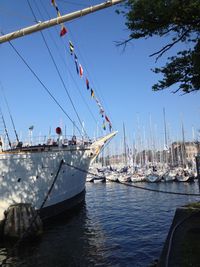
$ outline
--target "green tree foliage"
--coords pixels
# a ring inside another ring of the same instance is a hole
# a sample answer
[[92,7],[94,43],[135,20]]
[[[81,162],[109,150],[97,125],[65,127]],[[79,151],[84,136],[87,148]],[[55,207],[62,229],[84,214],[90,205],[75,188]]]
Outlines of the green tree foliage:
[[171,41],[166,46],[149,56],[155,56],[157,61],[162,55],[173,47],[178,43],[182,43],[185,44],[185,49],[178,52],[174,57],[169,57],[165,66],[152,70],[156,73],[162,73],[163,80],[159,80],[157,84],[153,85],[152,89],[155,91],[166,89],[174,84],[176,88],[174,92],[181,91],[185,93],[189,93],[195,91],[200,90],[200,0],[128,0],[125,4],[125,11],[121,12],[126,16],[126,25],[130,31],[130,38],[123,43],[125,44],[133,39],[146,38],[156,36],[164,37],[166,36],[171,37]]

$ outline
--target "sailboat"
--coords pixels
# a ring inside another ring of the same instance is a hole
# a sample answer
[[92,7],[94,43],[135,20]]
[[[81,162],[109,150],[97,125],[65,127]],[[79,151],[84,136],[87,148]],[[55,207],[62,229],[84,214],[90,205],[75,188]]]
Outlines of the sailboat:
[[[94,141],[88,138],[87,140],[74,136],[69,140],[63,139],[63,130],[60,126],[56,128],[56,139],[50,139],[34,143],[32,137],[33,126],[29,127],[30,135],[30,139],[28,143],[23,142],[17,137],[17,141],[13,143],[7,136],[1,136],[0,147],[0,220],[4,220],[4,214],[10,205],[18,203],[31,203],[40,213],[41,218],[44,219],[54,216],[68,209],[71,209],[84,200],[86,176],[91,162],[95,159],[102,149],[105,144],[116,134],[116,130]],[[9,42],[15,38],[23,37],[25,35],[48,28],[102,9],[121,2],[120,0],[108,1],[104,3],[46,21],[38,23],[32,26],[7,34],[0,36],[0,43]],[[4,124],[5,132],[7,132],[6,125]]]
[[123,158],[124,162],[123,161],[124,165],[121,169],[120,171],[119,169],[119,174],[118,181],[122,183],[126,182],[130,182],[131,180],[131,174],[129,172],[128,158],[127,153],[127,148],[126,137],[125,126],[123,122],[123,135],[124,151],[124,160]]

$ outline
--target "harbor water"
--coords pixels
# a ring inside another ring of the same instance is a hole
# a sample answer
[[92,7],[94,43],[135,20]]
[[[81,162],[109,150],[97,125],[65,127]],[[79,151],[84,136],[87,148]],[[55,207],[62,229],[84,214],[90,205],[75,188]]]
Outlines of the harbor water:
[[[148,191],[117,183],[86,183],[86,190],[85,203],[75,212],[68,216],[64,215],[58,219],[52,221],[47,225],[45,225],[45,230],[42,236],[39,240],[21,245],[13,250],[14,244],[1,245],[0,254],[1,263],[6,256],[6,263],[2,266],[16,267],[20,266],[29,267],[56,267],[81,266],[86,267],[90,266],[143,267],[148,267],[159,257],[174,215],[176,208],[191,202],[199,201],[200,197],[186,195],[170,194]],[[196,179],[195,183],[166,183],[162,182],[158,183],[137,183],[136,185],[164,191],[179,192],[188,194],[193,193],[199,194],[199,187]]]

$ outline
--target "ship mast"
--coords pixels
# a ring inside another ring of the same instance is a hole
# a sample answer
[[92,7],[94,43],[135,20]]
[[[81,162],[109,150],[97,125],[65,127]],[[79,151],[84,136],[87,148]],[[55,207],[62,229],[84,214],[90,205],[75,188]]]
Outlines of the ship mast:
[[70,13],[47,21],[37,23],[37,24],[21,29],[14,32],[10,33],[0,36],[0,43],[8,42],[9,41],[38,31],[63,23],[86,15],[100,10],[115,5],[124,1],[125,0],[110,0],[97,5],[92,6],[81,10]]

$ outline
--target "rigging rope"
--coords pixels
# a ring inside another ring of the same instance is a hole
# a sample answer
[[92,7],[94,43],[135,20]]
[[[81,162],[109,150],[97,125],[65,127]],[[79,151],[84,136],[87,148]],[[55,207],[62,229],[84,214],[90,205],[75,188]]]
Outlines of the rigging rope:
[[[95,88],[95,93],[98,97],[101,102],[105,104],[106,104],[106,103],[104,99],[103,98],[102,93],[99,86],[96,86],[96,84],[98,85],[94,79],[94,75],[93,77],[90,75],[90,73],[87,68],[87,64],[85,64],[85,60],[82,53],[81,53],[80,49],[76,43],[76,50],[78,50],[78,52],[85,66],[84,67],[84,68],[90,77],[90,81],[91,79],[92,81],[92,85],[93,83]],[[72,4],[72,2],[60,0],[57,1],[62,2],[68,5],[68,4]],[[75,40],[74,35],[71,31],[70,34]],[[108,106],[106,105],[106,110],[108,110]],[[78,3],[73,3],[73,5],[75,5]],[[101,131],[102,132],[103,132],[102,128]],[[91,77],[93,78],[92,80],[91,78]],[[78,5],[80,5],[79,3]]]
[[60,162],[57,172],[51,185],[46,195],[46,196],[43,201],[39,209],[39,211],[43,208],[52,190],[54,186],[60,172],[62,166],[64,162],[63,158]]
[[[74,110],[80,124],[82,127],[82,123],[79,115],[78,114],[78,113],[75,107],[71,97],[67,89],[66,85],[64,81],[57,65],[54,58],[48,45],[44,36],[43,32],[40,31],[40,33],[47,49],[52,61],[57,72],[62,84],[69,99]],[[27,0],[28,2],[28,4],[30,8],[34,18],[36,19],[34,20],[37,20],[36,16],[30,4],[29,0]],[[86,133],[85,129],[83,129],[86,136],[88,137],[87,133]]]
[[4,128],[6,134],[6,138],[7,137],[10,148],[11,148],[11,143],[8,132],[4,118],[1,108],[0,109],[0,113],[4,127]]
[[[90,82],[91,81],[95,88],[95,95],[97,95],[99,100],[101,101],[99,102],[106,104],[106,103],[104,99],[103,98],[101,90],[97,90],[101,88],[99,87],[97,82],[94,80],[94,76],[89,75],[91,74],[90,73],[87,68],[87,64],[85,64],[85,60],[80,50],[80,49],[76,43],[76,50],[77,50],[80,57],[84,64],[84,71],[85,69],[87,73],[90,78]],[[74,35],[71,31],[70,33],[73,39],[75,39],[74,36]],[[100,127],[101,134],[103,133],[103,129],[101,128]],[[108,106],[106,105],[106,110],[108,110]],[[69,31],[69,27],[68,25],[68,29]],[[93,78],[92,80],[91,77]]]
[[140,189],[154,192],[163,193],[169,194],[180,195],[195,196],[200,196],[200,194],[190,193],[186,193],[178,192],[168,191],[153,189],[144,187],[138,186],[131,184],[130,184],[126,182],[118,182],[127,186],[129,186]]
[[[72,123],[73,125],[74,123],[74,122],[67,113],[64,109],[59,103],[49,90],[41,80],[38,76],[33,70],[30,66],[18,51],[13,44],[9,41],[10,46],[11,46],[16,53],[21,59],[31,72],[42,86],[49,95],[54,101],[67,117]],[[81,130],[77,127],[79,126],[75,125],[76,128],[80,134],[81,136]]]
[[[67,70],[69,72],[70,76],[74,83],[75,87],[79,94],[82,99],[82,100],[87,108],[92,118],[96,125],[97,125],[97,121],[88,104],[84,98],[82,92],[81,94],[81,90],[79,88],[77,83],[72,74],[71,70],[68,67]],[[44,4],[45,3],[41,2],[41,7],[42,5],[43,9],[46,13],[48,18],[50,19],[50,16],[47,10],[44,6]],[[66,61],[62,59],[64,58],[62,57],[59,52],[60,59],[61,59],[65,66],[66,68],[67,66]],[[51,35],[50,33],[50,37],[56,48],[58,48],[58,47],[55,41]],[[42,17],[43,17],[36,3],[36,0],[35,3],[37,9],[41,16]],[[64,43],[62,38],[60,39],[64,45],[65,48],[65,43]],[[71,54],[68,51],[66,52],[69,54]],[[58,30],[57,33],[58,35]]]
[[[100,114],[103,119],[103,124],[102,126],[105,131],[106,129],[106,123],[108,123],[109,129],[111,131],[113,127],[101,103],[97,97],[93,89],[94,88],[90,86],[90,83],[87,76],[84,75],[85,77],[85,79],[87,90],[91,91],[90,92],[91,97],[94,99],[99,109]],[[74,57],[74,62],[76,66],[76,71],[78,75],[82,78],[83,78],[83,71],[84,72],[81,64],[78,59],[77,55],[74,50],[74,46],[70,39],[69,42],[70,55]],[[57,17],[60,17],[61,15],[58,7],[55,1],[56,0],[52,0],[52,4],[55,8],[56,9]],[[65,35],[68,31],[65,27],[64,24],[61,24],[62,27],[61,28],[60,35],[61,37]]]
[[17,142],[19,143],[19,139],[18,136],[14,122],[13,118],[11,114],[9,106],[6,98],[5,93],[3,89],[3,87],[1,84],[1,89],[3,97],[7,107],[11,121],[13,127]]

